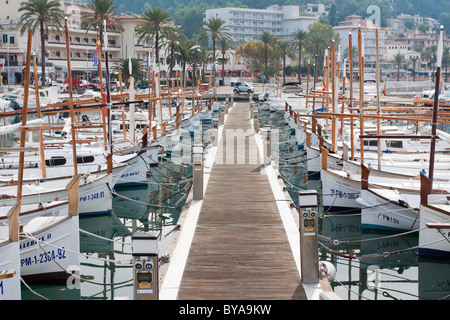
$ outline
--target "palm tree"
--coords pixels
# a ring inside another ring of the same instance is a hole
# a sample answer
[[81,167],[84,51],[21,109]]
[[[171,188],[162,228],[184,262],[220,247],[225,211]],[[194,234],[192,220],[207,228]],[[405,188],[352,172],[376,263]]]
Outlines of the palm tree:
[[[128,83],[130,77],[129,66],[129,58],[120,58],[116,64],[114,65],[112,69],[117,72],[118,72],[118,68],[120,65],[121,74],[122,78],[125,83]],[[131,76],[133,76],[135,80],[136,79],[143,79],[143,78],[145,74],[145,67],[143,61],[139,59],[131,58],[132,73]]]
[[213,60],[211,52],[208,47],[202,46],[199,49],[198,55],[196,57],[196,61],[197,63],[202,65],[202,75],[204,75],[205,71],[205,66],[210,63],[212,63]]
[[[352,46],[352,62],[353,66],[356,66],[357,64],[358,59],[359,55],[358,47],[356,46]],[[349,52],[349,47],[347,47],[344,51],[342,55],[342,59],[346,59],[350,57]]]
[[55,28],[60,32],[64,18],[63,12],[60,8],[60,4],[58,0],[28,0],[21,3],[18,11],[23,13],[19,20],[19,25],[21,29],[21,35],[27,30],[31,28],[34,33],[39,26],[41,45],[41,75],[43,80],[42,82],[44,85],[45,73],[45,35],[48,31],[49,27]]
[[175,48],[181,36],[181,31],[175,26],[170,26],[168,27],[163,29],[163,41],[168,51],[168,59],[167,59],[169,63],[169,77],[171,78],[172,76],[174,65],[175,64],[174,53]]
[[300,84],[301,82],[301,64],[302,50],[303,42],[306,38],[308,33],[307,32],[302,30],[297,30],[299,31],[294,32],[291,36],[294,42],[296,47],[298,50],[298,59],[299,63],[298,72],[298,78]]
[[154,37],[155,51],[155,61],[159,66],[159,42],[161,34],[166,33],[165,29],[171,27],[170,23],[173,19],[169,14],[161,8],[153,7],[144,12],[143,17],[145,24],[141,25],[136,28],[136,33],[139,37],[139,41],[145,39],[149,39]]
[[285,83],[285,73],[286,61],[286,57],[288,57],[292,58],[294,55],[294,51],[292,46],[290,42],[286,40],[282,40],[277,43],[277,47],[281,54],[282,59],[283,63],[283,86]]
[[226,23],[223,19],[219,18],[211,18],[206,21],[203,21],[203,27],[199,39],[204,40],[211,38],[212,42],[213,66],[213,80],[214,94],[215,92],[215,64],[216,60],[215,56],[216,50],[216,42],[219,37],[224,37],[229,38],[230,36],[228,32],[228,27],[224,24]]
[[195,41],[188,38],[183,34],[181,34],[179,43],[175,47],[175,55],[178,60],[182,61],[182,72],[183,86],[186,87],[186,65],[195,62],[199,51],[200,47]]
[[406,60],[405,59],[404,55],[403,55],[399,53],[395,54],[393,58],[394,58],[393,62],[397,65],[397,81],[399,81],[400,69],[401,64],[405,63]]
[[417,56],[414,56],[410,57],[410,62],[412,63],[413,69],[413,81],[415,81],[416,71],[416,64],[419,60],[419,57]]
[[263,44],[264,49],[265,69],[265,81],[269,80],[268,79],[268,51],[269,47],[274,40],[274,37],[267,31],[265,31],[261,34],[260,39],[260,40]]
[[224,84],[224,73],[225,75],[224,67],[226,58],[225,57],[227,54],[227,50],[231,48],[232,43],[231,39],[224,37],[219,37],[217,42],[220,52],[222,55],[222,73],[221,71],[222,79],[222,84]]
[[123,31],[123,27],[118,23],[115,22],[112,18],[115,14],[115,10],[118,6],[114,6],[114,0],[91,0],[88,6],[93,12],[83,12],[81,16],[81,22],[80,27],[87,31],[91,29],[95,30],[99,30],[99,38],[101,43],[103,43],[103,37],[104,21],[106,21],[106,27],[108,28],[115,29],[119,31]]

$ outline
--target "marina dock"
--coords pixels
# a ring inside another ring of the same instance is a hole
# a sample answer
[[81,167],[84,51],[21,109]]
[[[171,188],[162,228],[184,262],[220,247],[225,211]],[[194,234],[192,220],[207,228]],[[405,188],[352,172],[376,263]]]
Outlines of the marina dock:
[[[218,146],[210,150],[205,157],[205,168],[211,171],[205,172],[204,197],[201,201],[187,201],[189,207],[184,209],[185,219],[161,289],[160,299],[182,299],[186,300],[209,299],[234,299],[238,300],[253,299],[306,300],[308,295],[300,280],[299,261],[298,228],[294,219],[297,213],[289,205],[289,198],[278,183],[274,168],[263,164],[260,157],[251,157],[256,154],[260,155],[261,144],[260,137],[254,133],[248,103],[234,103],[222,128]],[[232,133],[238,130],[245,133],[245,154],[227,133],[230,128]],[[314,296],[321,289],[314,285],[308,288],[310,297]],[[226,154],[234,151],[233,157]]]

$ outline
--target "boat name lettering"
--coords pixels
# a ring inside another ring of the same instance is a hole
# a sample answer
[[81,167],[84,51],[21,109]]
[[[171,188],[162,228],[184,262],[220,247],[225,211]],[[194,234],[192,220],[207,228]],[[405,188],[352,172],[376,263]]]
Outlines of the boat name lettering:
[[47,233],[49,234],[41,236],[35,240],[34,239],[20,243],[20,244],[19,248],[22,249],[30,247],[36,245],[38,241],[43,241],[50,240],[52,237],[51,233]]
[[331,227],[331,232],[361,232],[361,227],[356,225],[344,224],[333,224]]
[[66,252],[64,248],[59,248],[57,249],[48,251],[45,253],[40,253],[40,254],[24,258],[21,259],[21,267],[25,267],[44,263],[51,262],[54,260],[62,260],[67,258]]
[[382,220],[390,222],[395,224],[399,224],[399,220],[386,214],[380,213],[378,214],[378,218],[382,219]]
[[339,190],[333,189],[332,187],[331,192],[331,196],[336,196],[340,198],[351,199],[357,199],[360,197],[359,193],[352,193]]
[[121,178],[126,177],[136,176],[139,175],[139,172],[137,171],[133,172],[127,173],[121,175]]
[[88,195],[86,196],[82,196],[80,197],[80,201],[88,201],[98,199],[104,198],[105,196],[105,195],[104,191],[99,191],[101,192],[96,192]]

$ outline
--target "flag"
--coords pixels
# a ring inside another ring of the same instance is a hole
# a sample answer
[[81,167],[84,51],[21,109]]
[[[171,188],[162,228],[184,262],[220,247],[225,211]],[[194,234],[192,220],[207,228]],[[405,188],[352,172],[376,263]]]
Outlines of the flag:
[[383,96],[386,96],[386,83],[385,81],[384,87],[382,93]]
[[99,38],[97,35],[97,40],[96,53],[97,53],[96,55],[98,60],[101,60],[101,43]]
[[440,85],[439,94],[442,95],[444,94],[444,88],[443,84],[444,84],[443,74],[441,72],[440,74]]
[[173,79],[171,81],[171,86],[174,87],[175,87],[175,83]]
[[326,87],[325,80],[323,80],[322,85],[322,90],[325,91],[326,91]]

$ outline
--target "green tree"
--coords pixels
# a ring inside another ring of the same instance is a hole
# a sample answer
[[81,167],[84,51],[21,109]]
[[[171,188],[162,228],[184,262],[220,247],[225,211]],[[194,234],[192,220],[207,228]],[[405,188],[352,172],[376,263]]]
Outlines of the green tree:
[[266,82],[269,78],[268,69],[268,54],[269,46],[275,41],[274,36],[273,36],[267,31],[265,31],[261,34],[260,39],[260,40],[263,44],[264,52],[265,72],[265,80]]
[[222,65],[222,69],[221,74],[222,78],[222,82],[224,85],[224,76],[225,72],[224,68],[227,52],[231,47],[232,46],[232,42],[231,39],[224,37],[220,37],[218,40],[217,44],[220,52],[222,55],[222,60],[221,58]]
[[211,18],[203,22],[203,26],[200,35],[200,40],[205,40],[209,38],[212,40],[213,68],[213,79],[214,95],[215,93],[215,77],[216,71],[215,67],[216,59],[216,42],[219,37],[224,37],[229,38],[230,36],[228,32],[228,27],[224,24],[226,23],[223,19],[219,18]]
[[337,19],[337,12],[335,3],[332,3],[330,10],[328,14],[328,20],[330,25],[334,27],[335,25],[336,27]]
[[424,34],[428,32],[429,28],[429,25],[425,23],[422,23],[418,25],[417,29],[418,29],[420,33]]
[[213,61],[212,55],[210,50],[208,47],[202,46],[199,49],[198,53],[195,58],[196,58],[196,63],[200,65],[201,64],[203,70],[202,71],[202,75],[203,77],[205,73],[205,69],[206,65],[207,65]]
[[188,38],[183,34],[181,34],[179,41],[175,47],[175,57],[182,62],[182,72],[183,86],[186,87],[186,66],[197,61],[197,56],[199,53],[200,46],[195,41]]
[[318,56],[318,61],[323,61],[325,49],[331,45],[334,39],[336,47],[340,41],[339,34],[333,30],[332,26],[317,22],[312,24],[308,28],[308,35],[304,43],[306,52],[313,56]]
[[298,80],[300,84],[301,82],[301,68],[302,60],[301,62],[302,54],[302,49],[303,43],[307,37],[308,33],[306,31],[302,30],[298,30],[291,35],[291,37],[293,40],[298,51],[298,59],[299,63],[298,72]]
[[[354,68],[357,64],[358,59],[359,55],[358,47],[353,44],[352,45],[352,63]],[[342,59],[349,59],[350,55],[349,54],[349,47],[347,47],[344,51],[342,55]]]
[[410,58],[410,62],[412,63],[413,71],[413,81],[417,80],[416,79],[416,63],[420,60],[418,56],[413,56],[411,57]]
[[405,29],[407,29],[411,30],[415,29],[415,25],[414,20],[413,18],[406,18],[405,20],[404,18],[404,23]]
[[[129,58],[120,58],[117,63],[116,62],[112,68],[115,72],[118,72],[119,65],[120,66],[122,79],[125,83],[129,83],[130,76],[129,63]],[[146,72],[145,71],[145,67],[143,61],[139,59],[133,58],[131,58],[131,65],[132,71],[131,75],[137,80],[141,80],[142,81]]]
[[168,52],[168,58],[167,58],[169,65],[169,77],[172,78],[173,69],[175,64],[174,53],[175,48],[182,34],[181,30],[179,30],[177,26],[170,25],[162,30],[163,36],[162,42],[165,44],[165,47]]
[[393,58],[394,58],[393,61],[397,66],[397,81],[399,81],[400,72],[400,68],[402,64],[406,62],[404,55],[398,53],[396,54],[395,54]]
[[164,34],[171,25],[170,23],[172,19],[170,15],[165,11],[161,8],[156,7],[152,7],[143,13],[144,24],[136,27],[136,33],[138,36],[139,41],[146,40],[154,38],[155,52],[155,61],[159,66],[159,56],[160,38],[161,34]]
[[286,58],[288,57],[293,58],[294,56],[294,50],[292,46],[291,42],[290,42],[286,40],[281,40],[277,42],[277,49],[279,50],[282,60],[282,68],[283,82],[283,86],[286,82],[285,79],[286,74],[285,69],[286,71]]
[[93,12],[83,12],[81,18],[81,22],[80,26],[82,29],[89,30],[92,28],[94,30],[99,30],[99,38],[101,43],[103,44],[103,37],[104,21],[106,21],[106,27],[115,29],[119,31],[123,31],[123,27],[118,23],[115,22],[112,18],[115,14],[116,7],[113,0],[91,0],[88,6]]
[[49,27],[57,29],[59,33],[64,19],[63,11],[60,8],[60,3],[56,0],[28,0],[21,3],[18,11],[23,13],[19,20],[19,25],[22,35],[27,30],[31,29],[34,33],[39,27],[41,44],[41,73],[43,81],[42,82],[44,85],[45,73],[45,56],[46,52],[45,47],[45,34],[48,34]]
[[449,29],[450,31],[450,12],[442,12],[439,16],[439,20],[440,24],[444,26],[444,30],[447,30],[447,34]]

